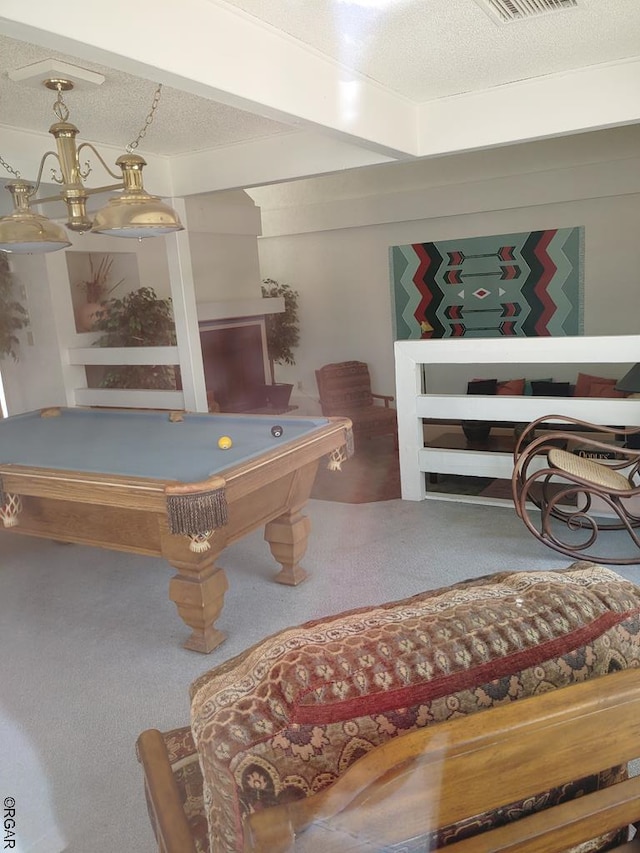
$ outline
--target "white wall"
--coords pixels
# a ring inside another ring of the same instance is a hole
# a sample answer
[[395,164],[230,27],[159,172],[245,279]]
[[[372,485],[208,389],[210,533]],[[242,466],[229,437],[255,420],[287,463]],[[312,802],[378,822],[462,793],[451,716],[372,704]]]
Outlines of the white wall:
[[[263,236],[259,240],[261,274],[289,283],[300,293],[301,341],[294,367],[278,367],[279,380],[302,384],[303,394],[316,397],[315,369],[327,362],[353,358],[369,362],[375,391],[393,394],[394,384],[392,304],[389,271],[389,247],[394,245],[500,233],[582,225],[585,229],[585,335],[636,334],[640,329],[640,127],[636,126],[433,160],[373,167],[344,174],[249,190],[262,210]],[[569,376],[558,366],[553,378],[575,378],[573,367]],[[511,365],[498,378],[517,377]]]
[[231,299],[253,299],[261,297],[260,279],[260,268],[256,238],[261,233],[260,210],[244,191],[227,191],[204,196],[195,196],[186,200],[189,243],[197,302],[221,301]]
[[8,357],[0,362],[6,399],[10,414],[27,411],[33,408],[59,404],[64,401],[64,390],[60,360],[58,354],[58,343],[57,330],[53,319],[52,296],[48,283],[44,256],[11,256],[9,263],[14,274],[18,292],[25,293],[20,298],[28,312],[30,321],[29,326],[17,334],[20,339],[19,361],[14,362]]
[[[640,326],[640,125],[462,155],[374,167],[280,185],[186,199],[189,243],[197,301],[259,298],[261,278],[270,277],[294,287],[300,294],[301,340],[294,367],[277,366],[277,379],[303,385],[294,391],[294,401],[305,411],[317,411],[314,369],[328,362],[356,357],[370,364],[375,391],[394,393],[393,334],[389,272],[390,245],[554,227],[585,226],[585,335],[636,334]],[[20,363],[1,363],[11,413],[62,402],[60,353],[51,302],[63,299],[68,280],[48,281],[43,257],[14,256],[11,262],[24,281],[33,323],[33,346],[23,346]],[[73,238],[73,251],[136,251],[141,285],[152,286],[162,296],[171,293],[164,240],[135,241],[86,235]],[[506,378],[515,372],[508,365],[498,378]],[[559,368],[553,378],[573,378]]]

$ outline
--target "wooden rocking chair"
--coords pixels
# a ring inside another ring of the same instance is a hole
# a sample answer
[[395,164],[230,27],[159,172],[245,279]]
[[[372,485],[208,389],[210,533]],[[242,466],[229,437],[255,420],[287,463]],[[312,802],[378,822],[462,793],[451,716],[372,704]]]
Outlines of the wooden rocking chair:
[[[620,565],[640,563],[640,451],[611,443],[614,436],[638,435],[640,430],[601,426],[562,415],[547,415],[530,423],[522,433],[514,451],[514,466],[512,478],[512,492],[517,514],[534,536],[550,548],[570,556]],[[635,552],[628,557],[608,556],[592,551],[601,532],[626,530],[633,543]]]

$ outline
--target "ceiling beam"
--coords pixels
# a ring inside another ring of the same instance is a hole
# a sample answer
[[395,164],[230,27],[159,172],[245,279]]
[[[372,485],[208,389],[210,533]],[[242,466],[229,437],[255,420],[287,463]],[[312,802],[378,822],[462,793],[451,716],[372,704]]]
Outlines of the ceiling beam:
[[107,4],[89,4],[82,0],[65,0],[64,10],[46,0],[3,0],[0,30],[11,37],[67,53],[188,92],[299,127],[316,128],[385,155],[403,157],[417,155],[417,107],[413,103],[346,68],[291,37],[234,8],[211,0],[180,0],[179,4],[149,0],[112,0]]
[[468,150],[486,148],[639,123],[640,119],[640,58],[592,66],[574,71],[529,79],[482,91],[472,92],[428,102],[419,107],[419,156],[428,157]]
[[176,195],[183,196],[225,189],[241,188],[276,183],[283,181],[391,162],[397,162],[397,159],[362,148],[336,138],[311,131],[299,131],[212,150],[173,156],[170,163],[173,188]]
[[[64,0],[64,14],[49,0],[2,0],[0,33],[96,63],[285,123],[291,133],[220,148],[161,159],[145,173],[149,190],[164,196],[180,196],[222,189],[261,185],[398,160],[435,157],[640,122],[640,58],[636,58],[518,82],[416,104],[352,72],[295,39],[218,0],[180,0],[179,4],[149,0],[110,0],[109,4],[89,4],[84,0]],[[17,142],[9,153],[11,163],[31,147]]]

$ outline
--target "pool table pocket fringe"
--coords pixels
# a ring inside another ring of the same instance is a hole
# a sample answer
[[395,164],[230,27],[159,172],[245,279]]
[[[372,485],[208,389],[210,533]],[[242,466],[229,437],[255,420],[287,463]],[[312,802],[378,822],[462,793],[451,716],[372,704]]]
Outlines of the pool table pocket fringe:
[[352,429],[348,429],[346,432],[346,444],[332,451],[328,458],[327,468],[332,471],[341,470],[342,463],[352,457],[354,453],[354,442]]
[[5,492],[3,486],[2,479],[0,476],[0,521],[5,528],[13,527],[18,525],[18,520],[22,507],[21,496]]
[[166,499],[169,528],[172,534],[195,536],[211,531],[227,524],[228,517],[226,496],[223,488],[219,488],[208,491],[189,494],[168,494]]
[[355,448],[354,445],[354,440],[353,431],[350,427],[346,432],[346,450],[347,458],[351,458],[353,456]]

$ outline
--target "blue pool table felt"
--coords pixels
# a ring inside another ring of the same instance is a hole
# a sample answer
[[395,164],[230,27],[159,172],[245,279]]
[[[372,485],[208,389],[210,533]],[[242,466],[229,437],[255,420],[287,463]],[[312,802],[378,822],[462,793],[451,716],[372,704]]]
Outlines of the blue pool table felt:
[[[63,409],[58,416],[41,417],[40,412],[33,412],[0,420],[0,464],[14,464],[86,473],[109,474],[191,482],[199,481],[309,434],[328,423],[326,418],[243,416],[184,413],[184,421],[170,422],[168,412]],[[218,448],[218,438],[228,435],[234,444],[228,451]],[[273,437],[270,428],[277,424],[283,427],[283,436]]]

